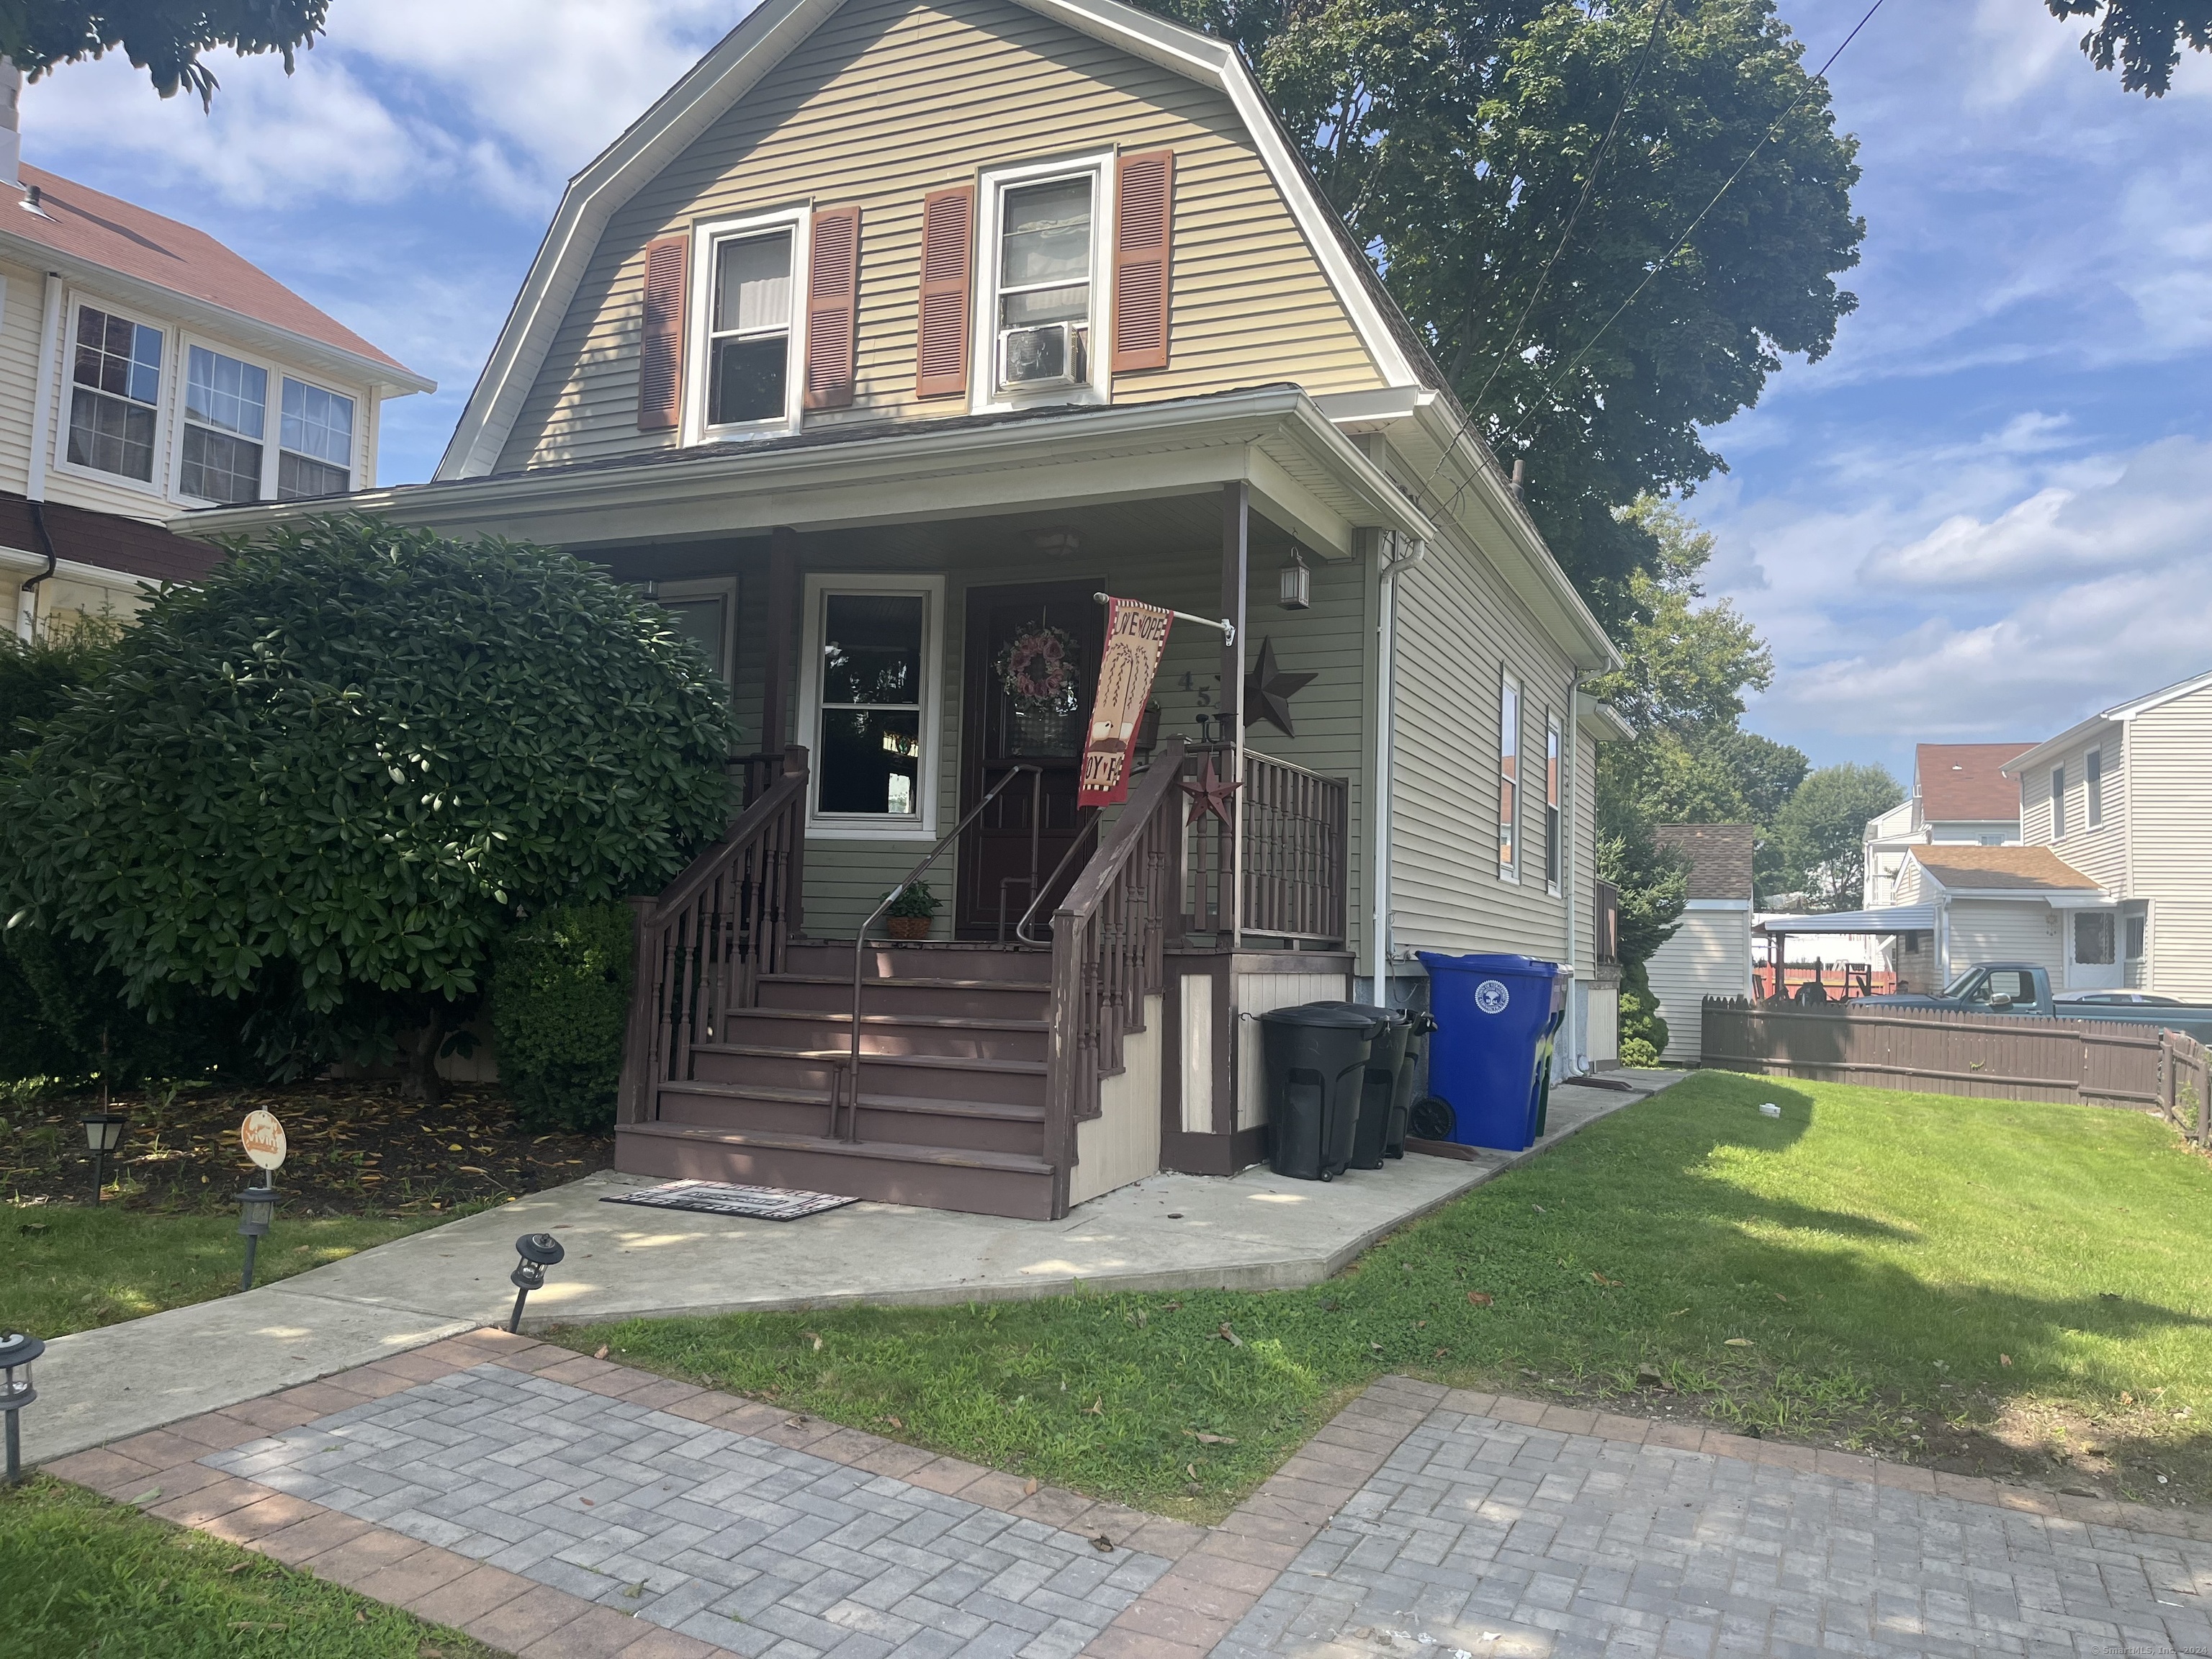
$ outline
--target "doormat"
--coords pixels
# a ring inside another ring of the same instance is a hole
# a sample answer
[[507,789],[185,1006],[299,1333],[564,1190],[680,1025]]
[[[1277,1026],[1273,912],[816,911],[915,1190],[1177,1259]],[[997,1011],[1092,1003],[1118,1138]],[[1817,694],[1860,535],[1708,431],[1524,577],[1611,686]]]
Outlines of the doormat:
[[856,1198],[795,1189],[681,1180],[619,1194],[605,1194],[599,1201],[780,1221],[793,1220],[859,1201]]

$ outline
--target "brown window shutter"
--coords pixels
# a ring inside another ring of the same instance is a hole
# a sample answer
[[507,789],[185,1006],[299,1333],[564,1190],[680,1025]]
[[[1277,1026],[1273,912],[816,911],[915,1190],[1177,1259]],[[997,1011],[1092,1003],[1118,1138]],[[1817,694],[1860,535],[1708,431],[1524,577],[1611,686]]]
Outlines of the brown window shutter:
[[811,410],[851,407],[855,394],[857,294],[860,210],[855,205],[818,210],[813,214],[810,245],[804,406]]
[[656,239],[648,245],[642,310],[638,419],[640,430],[664,430],[678,427],[682,397],[686,283],[690,238],[678,235]]
[[1109,367],[1115,374],[1167,368],[1169,362],[1170,282],[1171,254],[1174,152],[1164,150],[1123,156],[1117,169],[1112,349]]
[[972,184],[931,191],[925,196],[918,331],[916,397],[922,398],[964,395],[968,388],[969,344],[976,189]]

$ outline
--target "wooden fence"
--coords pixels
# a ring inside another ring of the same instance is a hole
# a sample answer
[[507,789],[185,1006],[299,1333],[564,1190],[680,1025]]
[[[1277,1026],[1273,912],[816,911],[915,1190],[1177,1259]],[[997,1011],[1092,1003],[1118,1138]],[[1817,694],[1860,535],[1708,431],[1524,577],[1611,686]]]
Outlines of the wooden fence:
[[1828,1082],[1975,1097],[2071,1103],[2159,1111],[2201,1146],[2212,1145],[2212,1066],[2204,1047],[2187,1035],[2142,1024],[1973,1014],[1945,1010],[1844,1006],[1826,1008],[1768,1006],[1738,998],[1707,998],[1702,1012],[1702,1063],[1708,1067]]

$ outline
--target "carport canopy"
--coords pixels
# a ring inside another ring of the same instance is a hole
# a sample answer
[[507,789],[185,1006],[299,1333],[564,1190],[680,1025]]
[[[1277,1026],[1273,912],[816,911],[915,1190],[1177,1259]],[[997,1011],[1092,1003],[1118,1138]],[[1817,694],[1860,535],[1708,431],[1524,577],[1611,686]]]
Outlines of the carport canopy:
[[1791,916],[1771,916],[1756,924],[1754,931],[1771,937],[1808,933],[1891,935],[1934,931],[1937,907],[1928,904]]

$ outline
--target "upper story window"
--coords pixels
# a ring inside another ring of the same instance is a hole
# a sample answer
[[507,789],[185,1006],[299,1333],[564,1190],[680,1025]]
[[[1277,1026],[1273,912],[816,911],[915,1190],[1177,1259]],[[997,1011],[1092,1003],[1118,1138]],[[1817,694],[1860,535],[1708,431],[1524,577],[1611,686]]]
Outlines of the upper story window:
[[275,495],[281,501],[346,492],[352,486],[355,405],[352,398],[287,377],[283,383],[283,407]]
[[2052,768],[2051,774],[2051,832],[2053,841],[2062,838],[2067,834],[2065,781],[2065,768],[2062,765]]
[[189,347],[182,459],[179,487],[184,495],[227,505],[261,500],[269,376],[266,369],[196,345]]
[[1521,687],[1509,674],[1502,681],[1500,713],[1498,809],[1498,871],[1502,879],[1516,882],[1519,878],[1517,823],[1521,781],[1518,755]]
[[793,234],[787,228],[763,235],[724,239],[715,243],[708,325],[708,426],[726,427],[787,420],[790,400]]
[[144,482],[153,480],[163,354],[162,331],[90,306],[79,305],[75,335],[67,456],[71,464]]
[[1111,155],[1004,169],[984,177],[974,384],[981,392],[981,404],[1001,408],[1033,401],[1103,400],[1106,394],[1104,334],[1109,276]]
[[2085,816],[2087,827],[2100,827],[2103,821],[2103,771],[2101,750],[2094,749],[2087,752],[2085,762]]

